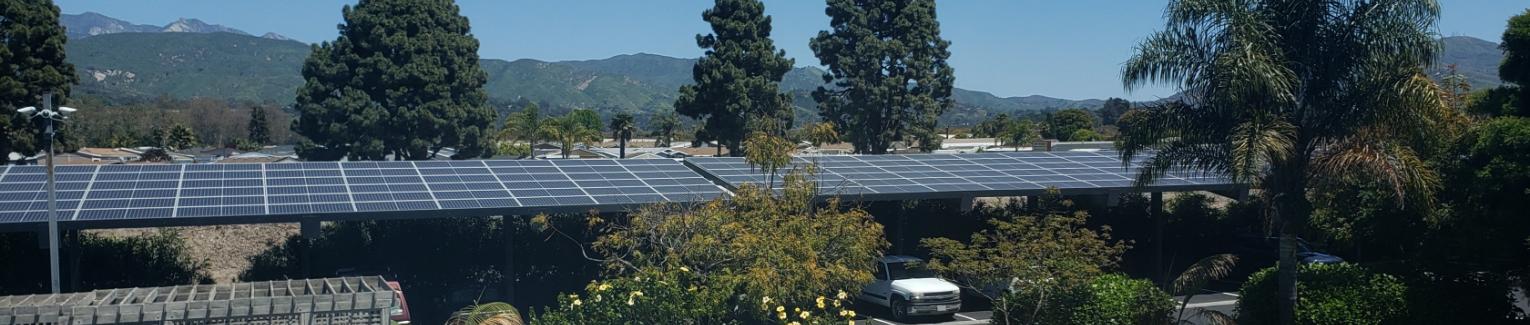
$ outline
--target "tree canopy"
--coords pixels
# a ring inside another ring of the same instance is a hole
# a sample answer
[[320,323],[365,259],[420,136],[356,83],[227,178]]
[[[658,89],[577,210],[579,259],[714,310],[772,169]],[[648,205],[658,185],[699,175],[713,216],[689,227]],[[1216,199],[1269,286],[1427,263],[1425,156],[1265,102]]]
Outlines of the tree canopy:
[[1074,136],[1080,131],[1087,131],[1092,129],[1096,121],[1095,116],[1087,110],[1074,108],[1062,110],[1052,114],[1047,117],[1046,137],[1063,141],[1088,141],[1085,139],[1074,139]]
[[830,30],[822,31],[810,41],[810,46],[827,71],[823,79],[833,85],[818,87],[813,94],[823,119],[834,124],[854,146],[858,154],[886,154],[895,141],[912,140],[919,142],[922,150],[931,151],[939,147],[937,128],[938,117],[955,104],[952,95],[954,72],[948,64],[950,42],[941,38],[934,0],[829,0],[826,12],[830,18]]
[[40,106],[42,95],[50,91],[55,94],[54,105],[64,105],[73,86],[77,81],[74,66],[65,61],[65,44],[67,40],[65,30],[59,23],[60,9],[50,1],[26,0],[0,0],[0,114],[0,163],[8,162],[8,153],[17,152],[30,155],[43,149],[46,139],[42,119],[33,119],[15,111],[21,107]]
[[[713,34],[697,36],[697,46],[708,50],[697,62],[692,71],[695,84],[682,86],[674,107],[679,114],[704,120],[702,133],[729,149],[730,154],[737,156],[744,154],[742,146],[746,136],[754,132],[763,132],[774,135],[784,135],[793,120],[792,100],[789,95],[781,93],[779,85],[785,74],[792,68],[794,61],[786,57],[784,51],[777,50],[770,38],[772,17],[764,14],[764,4],[757,0],[716,0],[714,7],[703,11],[702,18],[712,26]],[[770,119],[772,123],[748,123]]]
[[430,159],[443,148],[456,148],[455,160],[492,155],[488,139],[495,112],[487,106],[483,86],[487,78],[479,65],[478,42],[471,33],[468,19],[460,14],[458,6],[450,0],[362,0],[353,6],[347,5],[342,11],[345,23],[339,26],[340,35],[336,40],[315,45],[302,70],[305,83],[298,89],[295,108],[300,113],[292,128],[309,139],[299,146],[299,154],[309,160],[381,160],[390,156],[401,161]]

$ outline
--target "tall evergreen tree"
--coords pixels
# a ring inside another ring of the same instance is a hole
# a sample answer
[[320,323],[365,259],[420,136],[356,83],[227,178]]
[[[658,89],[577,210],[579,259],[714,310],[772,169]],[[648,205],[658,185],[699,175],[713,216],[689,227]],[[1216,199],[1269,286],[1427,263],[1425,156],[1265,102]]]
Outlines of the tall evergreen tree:
[[1530,8],[1526,11],[1511,18],[1502,37],[1503,41],[1500,46],[1505,55],[1499,69],[1499,75],[1502,80],[1514,86],[1503,86],[1515,98],[1509,101],[1519,116],[1530,116]]
[[1120,98],[1108,98],[1098,112],[1100,118],[1100,122],[1105,125],[1115,125],[1117,120],[1127,111],[1131,109],[1131,102]]
[[495,112],[487,106],[484,85],[486,77],[478,62],[478,42],[471,33],[468,19],[460,14],[458,6],[451,0],[362,0],[355,5],[342,8],[345,23],[339,26],[340,36],[334,41],[316,45],[303,67],[304,85],[298,90],[296,104],[299,116],[292,129],[310,139],[299,146],[299,154],[308,160],[380,160],[390,156],[402,160],[430,159],[443,148],[452,147],[457,150],[454,160],[492,155],[488,139]]
[[828,69],[823,80],[834,83],[832,87],[820,86],[813,94],[823,118],[835,124],[855,147],[857,154],[886,154],[895,140],[912,139],[920,142],[921,150],[929,151],[939,148],[939,138],[936,131],[937,118],[952,106],[953,69],[947,64],[949,41],[941,38],[934,0],[829,0],[827,12],[831,19],[831,30],[821,32],[809,43],[818,58]]
[[271,138],[265,108],[261,106],[251,106],[251,112],[250,119],[247,126],[248,132],[248,140],[254,144],[259,145],[265,145],[271,143]]
[[15,152],[30,154],[44,149],[46,140],[43,121],[15,113],[17,108],[38,105],[44,92],[53,91],[55,95],[54,105],[63,105],[71,87],[77,80],[73,65],[65,61],[65,44],[67,40],[65,30],[59,23],[59,8],[49,0],[0,0],[0,114],[0,163],[8,162],[8,153]]
[[[701,16],[712,26],[713,34],[697,36],[697,45],[708,51],[693,67],[694,85],[682,86],[675,105],[677,113],[690,117],[705,120],[705,134],[718,141],[720,146],[728,146],[731,155],[739,156],[743,155],[742,144],[747,134],[759,132],[780,136],[792,125],[792,102],[790,96],[779,92],[779,83],[795,62],[786,57],[784,51],[777,50],[770,38],[772,17],[764,14],[764,4],[757,0],[716,0],[714,7],[704,11]],[[774,120],[774,123],[746,123],[752,120]],[[776,129],[763,130],[766,124]]]

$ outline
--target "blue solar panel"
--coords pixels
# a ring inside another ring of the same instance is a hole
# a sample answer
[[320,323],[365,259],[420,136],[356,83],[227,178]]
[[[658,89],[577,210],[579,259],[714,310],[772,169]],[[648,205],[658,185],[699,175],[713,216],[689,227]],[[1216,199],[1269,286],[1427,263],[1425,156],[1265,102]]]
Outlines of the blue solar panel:
[[[60,221],[137,220],[162,220],[184,218],[252,217],[332,214],[517,208],[592,207],[603,205],[625,205],[671,201],[689,202],[722,197],[722,190],[677,161],[665,159],[636,159],[632,160],[549,160],[314,162],[267,164],[237,164],[60,166],[56,167]],[[45,170],[39,166],[5,166],[0,171],[0,223],[46,222]]]
[[[903,194],[998,195],[1020,192],[1035,192],[1050,187],[1073,189],[1126,190],[1136,187],[1134,180],[1141,164],[1124,165],[1115,151],[1099,152],[1002,152],[994,153],[801,157],[794,159],[792,165],[777,172],[782,174],[811,165],[817,166],[814,177],[820,190],[827,195],[854,195]],[[767,178],[765,171],[749,166],[740,158],[690,158],[685,162],[736,188],[746,184],[764,184]],[[1171,173],[1148,187],[1199,185],[1212,186],[1234,185],[1229,180],[1218,176],[1197,177]],[[773,187],[780,189],[779,176]]]

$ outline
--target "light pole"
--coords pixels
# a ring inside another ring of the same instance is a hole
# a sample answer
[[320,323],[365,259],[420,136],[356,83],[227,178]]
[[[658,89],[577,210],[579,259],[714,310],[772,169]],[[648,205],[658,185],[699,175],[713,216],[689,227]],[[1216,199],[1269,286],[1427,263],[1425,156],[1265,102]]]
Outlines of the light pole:
[[54,150],[55,122],[61,122],[68,118],[64,115],[77,111],[76,109],[67,107],[59,107],[55,110],[52,104],[53,92],[45,92],[42,101],[42,109],[38,111],[37,107],[26,107],[18,109],[19,113],[30,115],[31,118],[44,118],[46,126],[45,132],[48,138],[48,143],[45,151],[47,160],[46,165],[48,201],[48,218],[49,246],[51,273],[51,287],[53,293],[61,293],[59,229],[58,224],[53,152]]

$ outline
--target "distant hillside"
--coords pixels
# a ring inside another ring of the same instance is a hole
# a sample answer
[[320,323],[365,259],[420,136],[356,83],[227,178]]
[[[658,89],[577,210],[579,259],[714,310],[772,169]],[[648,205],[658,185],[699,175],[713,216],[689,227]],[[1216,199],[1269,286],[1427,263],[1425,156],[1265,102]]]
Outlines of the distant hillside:
[[1457,36],[1442,38],[1443,48],[1438,65],[1431,70],[1431,75],[1437,78],[1443,76],[1446,72],[1446,67],[1451,64],[1456,64],[1457,72],[1465,76],[1474,89],[1482,89],[1496,87],[1502,83],[1498,76],[1498,68],[1503,58],[1503,53],[1498,44],[1493,42],[1466,36]]
[[[299,42],[224,33],[119,33],[76,39],[68,43],[69,59],[80,70],[82,91],[110,97],[206,97],[291,103],[296,88],[301,84],[300,67],[310,47]],[[527,59],[512,61],[486,59],[481,61],[490,78],[486,87],[492,100],[506,102],[523,98],[562,106],[650,112],[670,109],[680,86],[691,83],[691,68],[696,60],[649,54],[632,54],[597,60],[547,62]],[[1006,111],[1099,106],[1100,100],[1073,101],[1040,96],[1001,98],[985,92],[957,89],[956,96],[959,105],[983,111]],[[823,70],[813,67],[800,67],[789,72],[783,82],[783,91],[793,94],[801,111],[812,111],[810,92],[822,83]]]
[[109,97],[154,97],[163,95],[182,98],[206,97],[286,103],[292,101],[296,88],[301,82],[300,67],[310,50],[308,45],[298,42],[277,40],[226,33],[117,33],[72,40],[66,46],[68,61],[75,65],[80,78],[79,91]]

